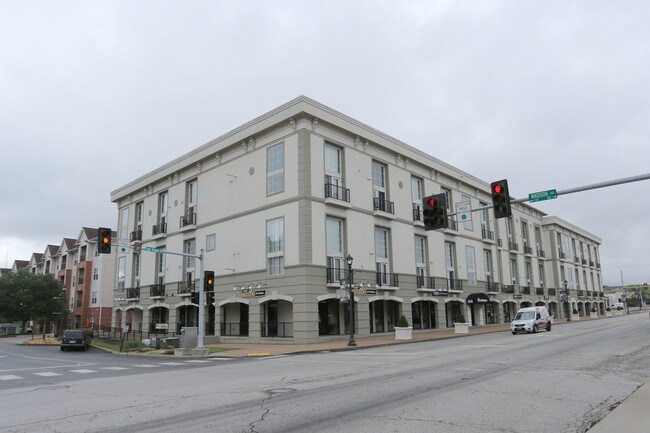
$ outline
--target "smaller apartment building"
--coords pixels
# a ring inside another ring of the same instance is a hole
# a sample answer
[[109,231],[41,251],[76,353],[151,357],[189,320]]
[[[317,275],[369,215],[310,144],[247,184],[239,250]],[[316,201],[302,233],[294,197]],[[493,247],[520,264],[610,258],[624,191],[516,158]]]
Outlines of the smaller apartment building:
[[[579,279],[588,282],[578,287],[573,280],[576,306],[604,308],[599,268],[595,266],[600,239],[560,220],[549,218],[529,204],[514,204],[512,218],[495,220],[491,209],[472,213],[471,220],[457,221],[452,217],[446,230],[424,231],[420,202],[425,195],[445,193],[450,214],[458,203],[469,203],[474,209],[491,204],[490,184],[310,99],[302,96],[113,191],[111,199],[118,207],[118,238],[132,240],[131,248],[117,254],[117,275],[113,326],[158,333],[179,332],[183,326],[198,326],[199,260],[176,253],[197,254],[204,250],[205,269],[216,273],[215,289],[205,306],[206,334],[229,340],[304,342],[323,341],[349,332],[349,303],[345,303],[341,291],[351,280],[355,289],[355,330],[360,336],[393,331],[400,316],[404,314],[416,330],[451,327],[461,314],[474,326],[510,322],[518,308],[545,304],[556,317],[561,316],[561,292],[570,265],[555,255],[554,233],[577,241],[588,263],[579,262]],[[578,297],[578,288],[585,290],[594,275],[588,296]],[[353,257],[350,275],[345,257]],[[570,263],[573,277],[578,263]]]
[[65,328],[81,328],[90,326],[96,329],[101,326],[108,328],[111,324],[113,293],[115,285],[115,253],[108,255],[98,255],[96,245],[97,229],[83,227],[76,238],[63,238],[60,245],[47,245],[44,253],[34,253],[25,268],[31,273],[50,275],[58,281],[65,293],[68,314]]

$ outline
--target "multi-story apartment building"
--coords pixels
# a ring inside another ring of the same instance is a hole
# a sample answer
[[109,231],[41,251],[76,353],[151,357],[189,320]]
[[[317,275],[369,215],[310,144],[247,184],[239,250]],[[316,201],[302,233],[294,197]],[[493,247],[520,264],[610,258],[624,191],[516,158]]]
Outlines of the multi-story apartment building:
[[601,276],[601,267],[598,248],[601,243],[600,238],[586,231],[555,216],[546,216],[542,219],[545,244],[549,245],[553,259],[551,262],[552,268],[548,270],[548,277],[553,278],[552,284],[562,290],[562,317],[568,317],[573,310],[577,310],[580,315],[588,315],[594,308],[598,314],[603,314],[607,304],[604,294]]
[[[523,203],[513,204],[513,217],[496,221],[490,209],[471,213],[471,219],[457,220],[452,217],[446,230],[424,231],[420,200],[430,194],[445,193],[450,213],[458,203],[469,203],[475,209],[492,203],[488,183],[306,97],[300,97],[188,153],[112,192],[111,199],[118,207],[118,239],[133,240],[132,248],[118,254],[113,326],[153,332],[178,332],[182,326],[197,326],[199,304],[196,299],[200,265],[197,259],[175,253],[203,254],[205,268],[216,272],[215,291],[209,294],[205,312],[207,334],[224,339],[255,342],[270,339],[298,343],[318,341],[349,332],[349,304],[341,301],[341,288],[352,279],[358,293],[354,305],[356,334],[365,335],[392,331],[402,314],[418,329],[450,327],[461,313],[473,326],[509,322],[520,307],[544,304],[557,316],[559,312],[558,278],[554,277],[556,257],[550,256],[544,213]],[[581,236],[597,255],[598,238]],[[352,276],[348,271],[347,259],[351,259]]]

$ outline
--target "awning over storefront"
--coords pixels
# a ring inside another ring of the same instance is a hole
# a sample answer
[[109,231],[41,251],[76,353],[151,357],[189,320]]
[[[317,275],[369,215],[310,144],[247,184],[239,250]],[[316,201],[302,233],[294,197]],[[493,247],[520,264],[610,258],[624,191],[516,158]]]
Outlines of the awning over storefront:
[[486,304],[490,303],[490,301],[487,295],[483,293],[472,293],[467,297],[466,302],[468,305],[477,304]]

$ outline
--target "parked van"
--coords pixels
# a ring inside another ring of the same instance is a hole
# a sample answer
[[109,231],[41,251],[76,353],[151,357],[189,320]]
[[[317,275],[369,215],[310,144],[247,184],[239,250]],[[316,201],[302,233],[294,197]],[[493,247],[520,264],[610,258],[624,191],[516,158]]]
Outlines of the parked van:
[[537,306],[535,307],[531,307],[519,309],[516,314],[514,319],[511,323],[511,328],[512,334],[516,334],[519,332],[530,332],[535,333],[541,329],[546,329],[547,331],[551,331],[552,319],[546,306]]

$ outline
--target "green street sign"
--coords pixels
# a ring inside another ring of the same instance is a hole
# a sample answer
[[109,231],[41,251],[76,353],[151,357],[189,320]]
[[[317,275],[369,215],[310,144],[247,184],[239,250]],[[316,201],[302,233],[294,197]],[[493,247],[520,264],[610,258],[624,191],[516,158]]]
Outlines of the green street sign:
[[161,253],[165,250],[162,248],[148,247],[144,247],[145,251]]
[[557,197],[557,191],[556,189],[552,189],[550,190],[542,191],[529,194],[528,196],[529,198],[529,202],[535,202],[558,198]]

